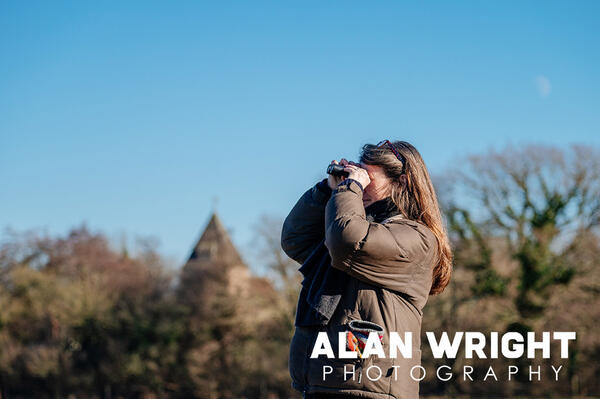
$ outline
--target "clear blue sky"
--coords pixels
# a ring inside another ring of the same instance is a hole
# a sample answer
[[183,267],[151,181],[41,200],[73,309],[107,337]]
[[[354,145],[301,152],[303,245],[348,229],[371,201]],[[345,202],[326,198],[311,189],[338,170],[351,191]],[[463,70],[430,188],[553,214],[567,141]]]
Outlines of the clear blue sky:
[[263,212],[284,217],[300,195],[321,178],[330,159],[355,158],[361,145],[385,138],[409,140],[420,150],[432,173],[440,173],[463,154],[532,141],[560,145],[578,141],[599,146],[600,106],[600,1],[428,2],[165,2],[1,1],[0,12],[0,226],[18,229],[43,228],[60,235],[82,222],[113,237],[121,233],[159,237],[161,252],[182,264],[210,215],[214,196],[218,198],[217,210],[242,252],[251,253],[254,224]]

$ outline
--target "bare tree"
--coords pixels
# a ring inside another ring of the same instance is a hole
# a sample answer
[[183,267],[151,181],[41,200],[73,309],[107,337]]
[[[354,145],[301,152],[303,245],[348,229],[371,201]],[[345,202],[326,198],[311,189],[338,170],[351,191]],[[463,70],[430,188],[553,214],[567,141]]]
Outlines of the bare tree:
[[519,266],[518,293],[514,303],[521,319],[516,321],[522,328],[529,329],[527,322],[543,313],[548,294],[553,286],[569,283],[578,266],[568,261],[567,255],[582,234],[597,229],[600,222],[600,156],[598,149],[575,145],[564,149],[538,145],[531,145],[521,148],[509,147],[500,152],[491,151],[484,155],[471,156],[465,165],[457,170],[452,178],[445,181],[453,183],[453,200],[446,209],[451,228],[458,238],[469,238],[479,247],[480,291],[492,293],[503,293],[506,281],[499,277],[490,266],[491,262],[490,236],[503,237],[508,250]]
[[299,265],[287,256],[281,247],[281,231],[283,223],[283,219],[272,215],[263,214],[254,227],[257,234],[255,242],[259,257],[275,281],[276,286],[283,297],[290,323],[293,323],[293,318],[297,299],[300,287],[301,275],[298,271]]
[[[560,325],[562,329],[569,323],[590,332],[589,337],[596,336],[578,318],[580,313],[572,311],[575,304],[591,311],[585,304],[597,303],[598,274],[590,261],[598,252],[600,216],[600,152],[598,148],[575,145],[565,148],[537,145],[511,147],[469,157],[440,179],[438,187],[454,248],[456,275],[464,277],[457,283],[464,289],[457,290],[451,287],[446,298],[435,301],[429,311],[441,315],[440,320],[446,320],[445,328],[452,327],[459,319],[462,326],[487,323],[483,328],[525,332]],[[569,365],[570,393],[582,392],[574,383],[578,370],[583,370],[577,359],[587,359],[595,350],[582,348],[586,352],[574,357]],[[522,392],[530,392],[527,384],[522,384]],[[561,301],[569,303],[569,307],[561,306]],[[498,313],[490,317],[488,309]],[[442,317],[447,310],[452,316]],[[556,299],[558,291],[562,299]],[[470,319],[469,314],[479,316]],[[557,291],[562,287],[570,290]]]

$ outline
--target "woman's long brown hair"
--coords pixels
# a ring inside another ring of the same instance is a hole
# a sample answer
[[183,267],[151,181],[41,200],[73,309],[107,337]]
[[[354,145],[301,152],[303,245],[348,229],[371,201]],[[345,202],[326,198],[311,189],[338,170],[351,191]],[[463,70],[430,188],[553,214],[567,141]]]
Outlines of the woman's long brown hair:
[[[436,194],[425,164],[420,154],[413,145],[404,141],[396,141],[391,144],[404,157],[405,163],[399,160],[389,147],[389,144],[380,147],[370,144],[363,145],[360,157],[361,163],[381,166],[392,182],[391,195],[393,201],[406,218],[420,222],[432,230],[437,240],[437,263],[433,271],[433,280],[430,295],[440,294],[449,283],[452,271],[452,252],[444,225]],[[406,185],[404,185],[401,178],[402,173],[406,175]]]

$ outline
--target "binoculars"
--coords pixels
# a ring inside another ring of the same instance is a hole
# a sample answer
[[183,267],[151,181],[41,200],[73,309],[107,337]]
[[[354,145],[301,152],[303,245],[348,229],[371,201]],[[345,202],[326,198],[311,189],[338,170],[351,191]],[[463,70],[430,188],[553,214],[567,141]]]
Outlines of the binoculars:
[[332,175],[335,176],[342,176],[346,177],[350,174],[348,173],[350,172],[344,171],[345,166],[337,164],[330,164],[327,168],[327,173]]

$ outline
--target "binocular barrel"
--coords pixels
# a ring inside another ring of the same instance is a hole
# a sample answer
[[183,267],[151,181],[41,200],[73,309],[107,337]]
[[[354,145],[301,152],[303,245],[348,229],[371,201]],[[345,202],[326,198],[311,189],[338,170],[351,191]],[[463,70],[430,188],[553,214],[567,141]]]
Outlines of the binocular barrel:
[[344,171],[345,166],[336,164],[330,164],[327,169],[327,173],[330,174],[334,176],[342,176],[346,177],[350,174],[348,173],[350,172]]

